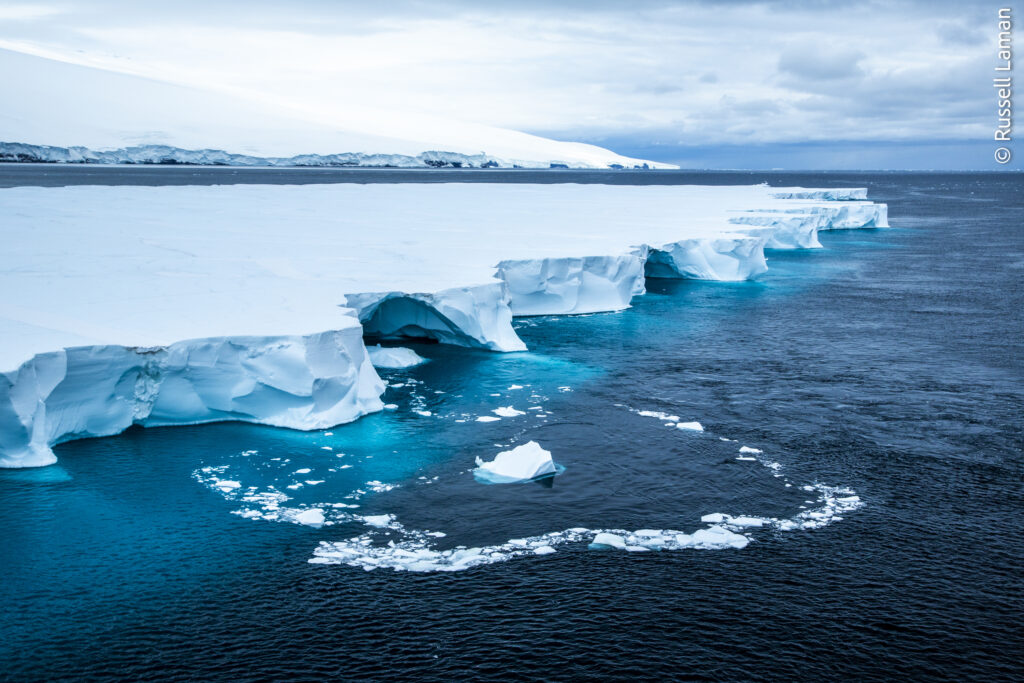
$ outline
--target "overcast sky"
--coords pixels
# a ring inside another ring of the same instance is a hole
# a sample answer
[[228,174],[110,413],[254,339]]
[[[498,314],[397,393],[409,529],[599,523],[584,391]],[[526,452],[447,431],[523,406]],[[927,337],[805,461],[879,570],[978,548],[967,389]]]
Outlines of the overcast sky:
[[998,3],[984,2],[704,2],[518,0],[514,2],[227,2],[183,0],[172,2],[97,1],[13,3],[0,0],[0,46],[208,88],[259,92],[306,103],[349,101],[440,114],[570,140],[593,142],[626,154],[704,168],[998,168],[992,161],[996,103],[992,87]]

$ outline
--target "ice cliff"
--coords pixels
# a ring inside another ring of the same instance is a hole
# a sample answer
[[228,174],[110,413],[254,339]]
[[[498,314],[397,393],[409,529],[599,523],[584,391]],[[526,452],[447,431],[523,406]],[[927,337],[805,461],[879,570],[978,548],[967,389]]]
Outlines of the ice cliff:
[[423,339],[496,351],[525,350],[511,323],[514,316],[587,313],[624,309],[645,290],[646,277],[745,280],[767,270],[766,249],[819,248],[819,230],[887,226],[886,206],[863,201],[863,190],[744,187],[456,184],[13,188],[0,190],[3,247],[0,257],[0,467],[34,466],[54,462],[51,446],[69,439],[114,434],[132,425],[163,425],[238,420],[310,430],[346,422],[381,408],[381,385],[362,340]]
[[323,428],[346,422],[383,408],[379,397],[384,387],[369,361],[357,325],[345,329],[300,336],[228,337],[189,340],[163,346],[141,348],[109,345],[76,347],[38,354],[14,371],[0,374],[0,467],[40,466],[57,462],[50,446],[70,439],[117,434],[133,424],[147,426],[190,424],[231,420],[302,429]]

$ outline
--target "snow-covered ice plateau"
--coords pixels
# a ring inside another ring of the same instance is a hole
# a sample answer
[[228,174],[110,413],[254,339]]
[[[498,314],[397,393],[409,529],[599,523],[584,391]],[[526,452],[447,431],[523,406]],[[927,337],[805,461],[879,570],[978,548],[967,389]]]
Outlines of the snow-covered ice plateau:
[[765,248],[817,248],[817,230],[888,226],[885,205],[863,201],[864,190],[739,187],[454,183],[430,184],[18,188],[0,189],[3,248],[0,258],[0,464],[9,468],[54,463],[53,445],[69,439],[115,434],[131,425],[163,425],[238,420],[302,429],[322,429],[381,409],[383,387],[362,339],[432,338],[444,343],[501,351],[526,349],[511,324],[513,316],[619,311],[644,290],[647,276],[742,281],[766,270]]
[[5,93],[0,161],[127,164],[191,164],[233,166],[296,166],[446,168],[518,167],[523,168],[677,168],[668,164],[629,158],[590,144],[558,141],[517,131],[406,111],[383,110],[346,98],[343,105],[322,104],[315,108],[273,101],[266,95],[217,92],[0,49],[0,89]]

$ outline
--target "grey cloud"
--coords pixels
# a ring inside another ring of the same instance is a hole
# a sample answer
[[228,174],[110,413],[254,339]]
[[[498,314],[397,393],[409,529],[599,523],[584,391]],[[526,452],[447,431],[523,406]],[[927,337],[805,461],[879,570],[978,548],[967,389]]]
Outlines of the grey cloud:
[[979,28],[974,28],[955,23],[946,23],[939,26],[937,32],[939,37],[945,44],[952,45],[958,45],[973,46],[986,43],[987,37],[983,30]]
[[782,73],[808,80],[830,80],[851,78],[864,75],[858,63],[865,58],[864,53],[857,50],[840,49],[836,50],[825,49],[813,46],[798,46],[786,49],[779,58],[778,69]]

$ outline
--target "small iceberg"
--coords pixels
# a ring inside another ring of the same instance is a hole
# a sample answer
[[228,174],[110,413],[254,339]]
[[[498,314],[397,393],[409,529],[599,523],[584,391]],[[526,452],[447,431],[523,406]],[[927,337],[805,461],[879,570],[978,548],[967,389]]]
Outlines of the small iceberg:
[[367,347],[367,351],[372,365],[377,368],[392,369],[402,369],[416,366],[427,361],[411,349],[402,347],[383,347],[379,345]]
[[473,470],[474,477],[481,483],[496,484],[525,482],[554,475],[563,469],[554,463],[549,452],[533,440],[509,451],[500,452],[493,461],[485,462],[479,457],[476,458],[477,468]]

